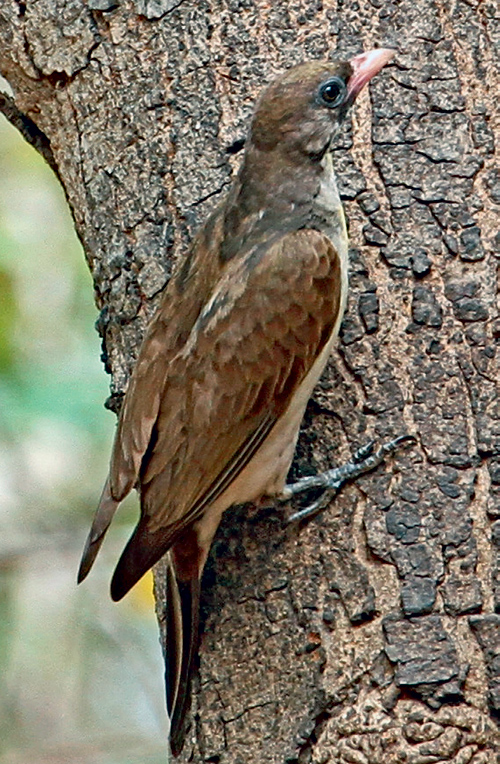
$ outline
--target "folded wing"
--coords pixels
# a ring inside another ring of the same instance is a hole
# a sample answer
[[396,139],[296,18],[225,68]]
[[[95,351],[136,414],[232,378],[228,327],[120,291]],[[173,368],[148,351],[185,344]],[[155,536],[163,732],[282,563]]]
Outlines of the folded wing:
[[340,265],[338,255],[327,237],[314,230],[300,230],[283,237],[271,247],[231,261],[211,298],[202,310],[183,348],[170,363],[150,441],[140,467],[141,519],[118,564],[112,584],[112,596],[118,600],[166,552],[185,529],[202,516],[248,463],[288,405],[293,395],[331,335],[340,307]]

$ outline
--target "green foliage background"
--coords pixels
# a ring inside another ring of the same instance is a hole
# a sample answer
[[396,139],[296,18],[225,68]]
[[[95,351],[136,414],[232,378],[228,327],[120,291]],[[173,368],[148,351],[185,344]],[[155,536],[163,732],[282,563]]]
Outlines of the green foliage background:
[[99,359],[101,346],[93,325],[97,316],[92,297],[92,284],[63,194],[49,168],[2,117],[0,121],[0,764],[61,764],[158,764],[166,761],[166,725],[162,685],[163,669],[151,594],[151,579],[145,579],[124,602],[114,606],[108,598],[108,584],[113,566],[129,532],[135,506],[124,511],[88,581],[77,589],[75,579],[79,557],[106,471],[115,419],[102,405],[108,393],[108,383]]

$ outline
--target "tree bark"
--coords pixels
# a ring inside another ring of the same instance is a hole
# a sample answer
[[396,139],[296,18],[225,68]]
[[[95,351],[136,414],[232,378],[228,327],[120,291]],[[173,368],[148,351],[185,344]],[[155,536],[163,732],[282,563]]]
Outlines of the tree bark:
[[[194,686],[193,722],[180,762],[422,763],[446,761],[479,764],[496,761],[500,707],[500,429],[497,296],[499,173],[495,160],[494,126],[500,53],[494,3],[477,0],[350,0],[294,0],[288,3],[244,0],[4,0],[0,6],[0,70],[15,94],[0,100],[0,109],[49,160],[65,190],[93,277],[106,369],[112,376],[109,408],[118,409],[145,327],[175,261],[230,182],[257,92],[280,70],[303,59],[348,56],[379,44],[398,48],[398,55],[359,101],[334,156],[349,223],[352,249],[349,305],[339,344],[308,408],[293,469],[295,475],[344,462],[358,445],[411,432],[419,443],[342,491],[326,512],[303,527],[285,527],[283,510],[236,509],[226,514],[205,574],[199,675]],[[160,624],[164,607],[161,563],[156,570],[156,595]]]

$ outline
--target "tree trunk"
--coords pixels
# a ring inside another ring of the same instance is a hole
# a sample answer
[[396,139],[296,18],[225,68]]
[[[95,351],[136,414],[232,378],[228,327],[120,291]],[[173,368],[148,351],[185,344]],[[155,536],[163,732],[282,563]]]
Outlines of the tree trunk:
[[[326,512],[303,527],[285,527],[283,510],[236,509],[226,514],[205,574],[199,675],[194,685],[193,722],[180,761],[254,764],[258,762],[467,763],[495,762],[499,739],[494,720],[500,718],[500,413],[498,393],[498,338],[495,219],[500,199],[500,178],[494,155],[495,68],[500,57],[494,3],[471,0],[348,1],[176,0],[3,0],[0,9],[0,71],[13,88],[14,98],[0,97],[0,108],[47,157],[63,184],[93,276],[106,368],[112,377],[109,407],[118,409],[145,327],[176,258],[182,256],[191,237],[229,184],[257,93],[278,71],[303,59],[351,55],[378,44],[397,47],[399,53],[359,100],[334,159],[350,225],[351,253],[350,299],[339,345],[309,405],[293,469],[298,474],[335,465],[372,438],[381,441],[410,431],[419,443],[342,491]],[[156,572],[157,606],[161,624],[164,590],[160,564]]]

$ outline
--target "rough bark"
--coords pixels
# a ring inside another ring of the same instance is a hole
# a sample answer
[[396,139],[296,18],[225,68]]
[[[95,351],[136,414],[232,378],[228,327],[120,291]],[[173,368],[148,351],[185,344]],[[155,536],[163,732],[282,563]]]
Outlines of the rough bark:
[[[281,511],[238,509],[226,515],[204,579],[204,626],[191,732],[180,761],[250,762],[412,762],[494,763],[499,740],[494,721],[500,717],[500,431],[497,292],[499,175],[494,143],[495,77],[500,56],[495,4],[478,0],[326,1],[190,0],[3,0],[0,6],[0,70],[14,89],[14,99],[0,101],[0,107],[51,160],[63,185],[93,275],[106,368],[112,374],[110,408],[118,407],[147,321],[174,262],[231,179],[257,91],[279,70],[302,59],[352,54],[375,44],[394,45],[400,53],[361,101],[335,157],[352,239],[350,300],[339,347],[314,394],[303,428],[294,468],[295,474],[341,462],[360,444],[412,432],[419,444],[343,491],[327,512],[304,527],[284,528]],[[159,619],[163,610],[161,565],[156,578]]]

